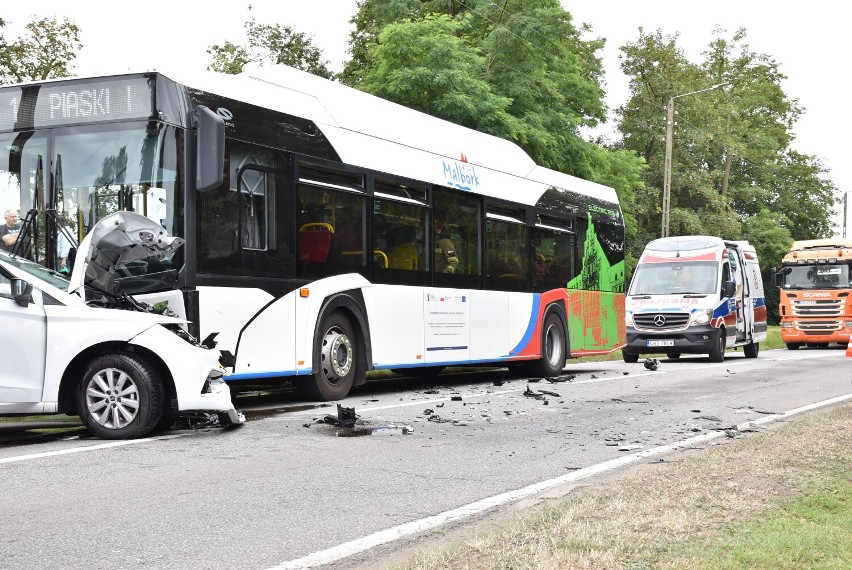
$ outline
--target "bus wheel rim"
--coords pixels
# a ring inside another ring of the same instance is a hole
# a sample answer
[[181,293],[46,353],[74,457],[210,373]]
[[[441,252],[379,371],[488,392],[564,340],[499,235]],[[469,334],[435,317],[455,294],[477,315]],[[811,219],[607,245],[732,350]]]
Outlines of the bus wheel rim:
[[329,382],[336,383],[347,375],[351,370],[353,363],[353,353],[351,341],[342,331],[336,328],[332,328],[326,332],[323,344],[322,355],[322,364],[324,375]]

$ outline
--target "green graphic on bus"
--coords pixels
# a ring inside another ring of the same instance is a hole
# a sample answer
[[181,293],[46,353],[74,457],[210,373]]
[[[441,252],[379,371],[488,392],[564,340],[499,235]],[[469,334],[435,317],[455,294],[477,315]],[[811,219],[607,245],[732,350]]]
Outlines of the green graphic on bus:
[[568,326],[570,338],[570,348],[573,355],[579,352],[596,352],[603,353],[612,351],[624,344],[625,333],[624,316],[624,261],[611,265],[596,234],[593,221],[589,215],[583,253],[581,273],[567,283],[568,293]]

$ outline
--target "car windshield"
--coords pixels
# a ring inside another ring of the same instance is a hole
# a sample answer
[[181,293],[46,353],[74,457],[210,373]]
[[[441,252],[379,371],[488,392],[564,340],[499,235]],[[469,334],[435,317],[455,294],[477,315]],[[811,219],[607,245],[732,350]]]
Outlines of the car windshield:
[[850,269],[848,264],[824,264],[822,265],[801,265],[785,266],[783,270],[784,278],[782,286],[785,289],[827,289],[850,288]]
[[713,294],[718,290],[717,280],[718,264],[714,262],[687,262],[677,261],[660,263],[643,263],[638,265],[634,274],[629,291],[629,295],[682,294]]
[[0,259],[12,266],[17,268],[58,289],[67,292],[69,283],[68,275],[47,268],[39,264],[18,256],[9,255],[0,251]]

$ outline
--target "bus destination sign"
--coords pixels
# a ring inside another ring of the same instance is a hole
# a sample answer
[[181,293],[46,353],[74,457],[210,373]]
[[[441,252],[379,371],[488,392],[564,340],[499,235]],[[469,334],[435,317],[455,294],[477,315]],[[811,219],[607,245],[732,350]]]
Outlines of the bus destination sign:
[[66,82],[18,87],[0,88],[0,130],[15,130],[122,119],[146,119],[152,114],[152,98],[151,87],[147,78],[137,77],[86,82]]

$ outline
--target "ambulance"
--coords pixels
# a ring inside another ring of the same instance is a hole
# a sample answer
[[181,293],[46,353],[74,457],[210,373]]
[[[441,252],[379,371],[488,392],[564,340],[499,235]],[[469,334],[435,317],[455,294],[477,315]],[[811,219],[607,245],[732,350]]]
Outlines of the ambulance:
[[760,342],[767,338],[767,310],[763,284],[755,248],[746,241],[733,241],[711,236],[678,236],[656,239],[647,245],[635,270],[626,298],[626,345],[622,351],[625,362],[636,363],[641,354],[664,354],[671,359],[677,359],[684,353],[707,354],[712,362],[723,362],[726,349],[742,347],[746,359],[758,357]]

